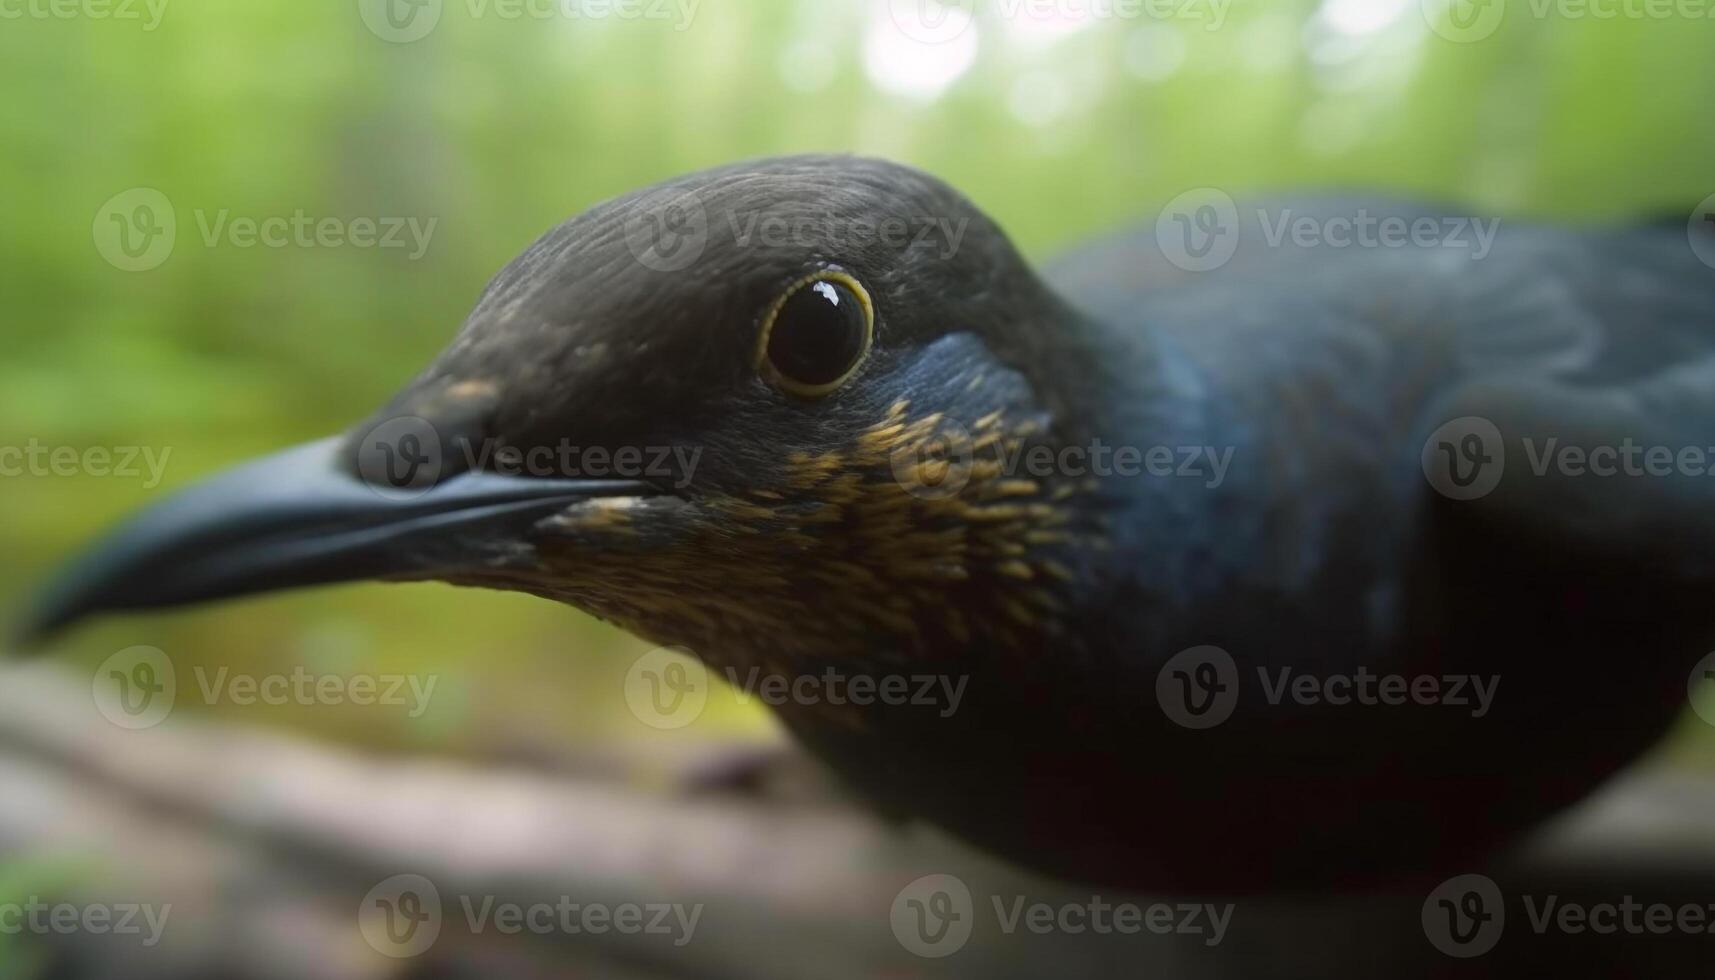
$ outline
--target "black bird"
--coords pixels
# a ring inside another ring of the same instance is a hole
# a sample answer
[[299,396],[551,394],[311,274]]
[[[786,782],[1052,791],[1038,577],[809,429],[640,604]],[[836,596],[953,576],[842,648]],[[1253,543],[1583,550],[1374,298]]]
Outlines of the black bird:
[[1188,226],[1234,254],[1205,274],[1191,252],[1173,256],[1175,221],[1087,246],[1039,277],[989,219],[942,181],[882,160],[809,155],[745,163],[684,177],[601,204],[551,230],[492,280],[448,350],[384,409],[349,433],[237,469],[147,512],[75,566],[41,604],[28,630],[38,636],[98,612],[162,607],[278,588],[366,578],[439,581],[528,592],[570,603],[658,643],[680,645],[732,676],[944,677],[968,684],[958,704],[792,702],[778,711],[796,737],[882,806],[924,818],[1035,869],[1110,886],[1226,892],[1343,887],[1470,870],[1651,745],[1685,704],[1689,675],[1715,633],[1715,485],[1675,456],[1672,471],[1600,476],[1572,465],[1569,448],[1597,460],[1715,444],[1715,277],[1683,225],[1570,230],[1503,222],[1488,250],[1413,240],[1341,248],[1278,233],[1277,216],[1458,230],[1455,215],[1396,201],[1323,199],[1228,212],[1197,207]]

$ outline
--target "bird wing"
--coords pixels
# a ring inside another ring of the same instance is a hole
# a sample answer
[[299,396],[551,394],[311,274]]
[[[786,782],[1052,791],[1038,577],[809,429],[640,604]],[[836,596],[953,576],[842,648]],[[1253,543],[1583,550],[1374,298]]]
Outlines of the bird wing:
[[[1380,199],[1328,198],[1240,207],[1240,237],[1229,261],[1201,273],[1173,263],[1152,226],[1075,251],[1050,267],[1048,278],[1074,302],[1104,322],[1155,334],[1206,372],[1254,442],[1298,457],[1265,468],[1275,505],[1297,509],[1296,523],[1325,523],[1330,513],[1388,503],[1411,507],[1428,489],[1424,452],[1445,462],[1472,448],[1498,457],[1494,486],[1475,496],[1429,497],[1461,518],[1544,535],[1593,556],[1671,564],[1675,574],[1707,574],[1715,560],[1715,272],[1715,234],[1695,250],[1683,218],[1656,226],[1598,229],[1555,228]],[[1373,229],[1384,218],[1433,222],[1439,236],[1432,244],[1345,244],[1281,233],[1284,218],[1326,232],[1332,222],[1366,217]],[[1437,435],[1468,435],[1474,418],[1498,447],[1463,442],[1431,446]]]
[[[1445,508],[1464,508],[1478,522],[1539,535],[1596,558],[1644,563],[1675,578],[1707,576],[1715,564],[1715,270],[1698,258],[1683,225],[1581,233],[1530,228],[1496,242],[1492,268],[1473,262],[1449,292],[1469,306],[1460,321],[1457,370],[1427,401],[1419,425],[1431,484],[1451,492]],[[1457,453],[1434,435],[1451,421],[1455,435],[1472,428],[1459,419],[1484,422],[1496,468],[1490,489],[1470,497],[1436,479]]]

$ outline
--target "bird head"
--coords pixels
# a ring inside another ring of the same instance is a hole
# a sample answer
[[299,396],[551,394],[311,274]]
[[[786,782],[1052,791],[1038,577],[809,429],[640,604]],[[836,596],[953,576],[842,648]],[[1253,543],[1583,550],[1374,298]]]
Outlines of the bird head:
[[425,580],[524,591],[575,604],[657,642],[683,644],[712,660],[863,652],[909,656],[981,643],[1011,645],[1059,628],[1070,611],[1070,588],[1102,545],[1096,481],[1017,470],[1022,455],[1072,437],[1090,422],[1107,371],[1071,312],[1040,282],[994,223],[944,183],[900,165],[847,157],[796,157],[736,165],[680,178],[600,204],[549,231],[492,280],[449,347],[385,407],[347,433],[240,467],[145,511],[76,563],[44,599],[29,627],[41,634],[97,612],[167,606],[267,590],[356,579]]

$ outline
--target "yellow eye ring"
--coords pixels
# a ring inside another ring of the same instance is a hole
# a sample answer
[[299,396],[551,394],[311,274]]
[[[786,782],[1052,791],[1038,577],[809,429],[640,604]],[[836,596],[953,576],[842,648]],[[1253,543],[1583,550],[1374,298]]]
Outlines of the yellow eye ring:
[[874,308],[868,291],[854,277],[838,269],[823,269],[797,280],[784,290],[764,314],[755,352],[754,367],[766,380],[790,394],[805,398],[818,398],[840,388],[860,369],[873,346]]

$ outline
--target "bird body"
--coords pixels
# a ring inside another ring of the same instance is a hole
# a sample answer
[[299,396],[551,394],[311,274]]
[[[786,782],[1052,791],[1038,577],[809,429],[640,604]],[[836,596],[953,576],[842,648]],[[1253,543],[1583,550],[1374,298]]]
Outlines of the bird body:
[[[48,629],[98,609],[157,606],[257,589],[376,575],[522,590],[575,604],[652,640],[685,648],[728,677],[935,678],[960,701],[789,699],[776,710],[796,737],[871,798],[1051,874],[1108,885],[1219,892],[1341,887],[1470,869],[1651,745],[1684,704],[1688,672],[1710,643],[1711,484],[1684,471],[1607,479],[1566,465],[1570,456],[1715,445],[1715,278],[1680,228],[1559,229],[1500,222],[1483,253],[1421,245],[1333,248],[1270,236],[1270,214],[1331,223],[1381,215],[1406,223],[1457,218],[1395,200],[1268,202],[1242,214],[1232,260],[1204,273],[1174,265],[1154,229],[1086,245],[1037,276],[984,214],[940,181],[891,163],[843,157],[789,157],[698,173],[600,205],[552,230],[494,279],[449,350],[373,420],[315,451],[338,486],[293,494],[235,546],[232,519],[210,531],[207,499],[230,503],[260,470],[120,536],[51,594],[36,625]],[[695,447],[672,476],[597,484],[544,473],[503,483],[470,448],[505,446]],[[366,456],[400,420],[426,420],[437,462],[383,542],[329,539],[362,509],[351,488],[373,480]],[[965,231],[957,248],[850,233],[889,220]],[[786,241],[740,243],[720,236],[756,212],[807,231]],[[181,559],[166,577],[141,574],[166,552]],[[319,545],[280,543],[297,526]]]
[[[1682,228],[1589,232],[1506,227],[1487,259],[1406,251],[1271,249],[1247,238],[1233,267],[1196,276],[1163,262],[1150,230],[1075,252],[1048,273],[1126,375],[1084,427],[1144,447],[1222,447],[1233,460],[1217,487],[1210,466],[1156,479],[1116,480],[1108,561],[1081,582],[1071,635],[1046,644],[1004,695],[967,700],[1012,705],[988,720],[970,714],[965,745],[923,729],[882,751],[870,737],[836,736],[849,773],[886,771],[885,759],[945,746],[903,808],[937,797],[956,812],[945,824],[996,830],[984,843],[1049,871],[1091,881],[1192,890],[1352,886],[1477,866],[1539,819],[1573,802],[1656,740],[1684,705],[1688,670],[1710,646],[1709,573],[1694,501],[1710,492],[1700,473],[1606,477],[1534,472],[1533,455],[1627,444],[1699,449],[1709,438],[1715,280],[1685,246]],[[1518,498],[1448,499],[1425,477],[1423,450],[1440,424],[1475,415],[1503,426]],[[1186,694],[1163,673],[1174,655],[1210,646],[1232,657],[1233,714],[1209,729],[1186,728],[1157,702]],[[1285,202],[1259,208],[1336,219],[1366,207],[1412,219],[1430,213],[1403,202]],[[1316,701],[1298,703],[1290,686],[1309,678]]]

